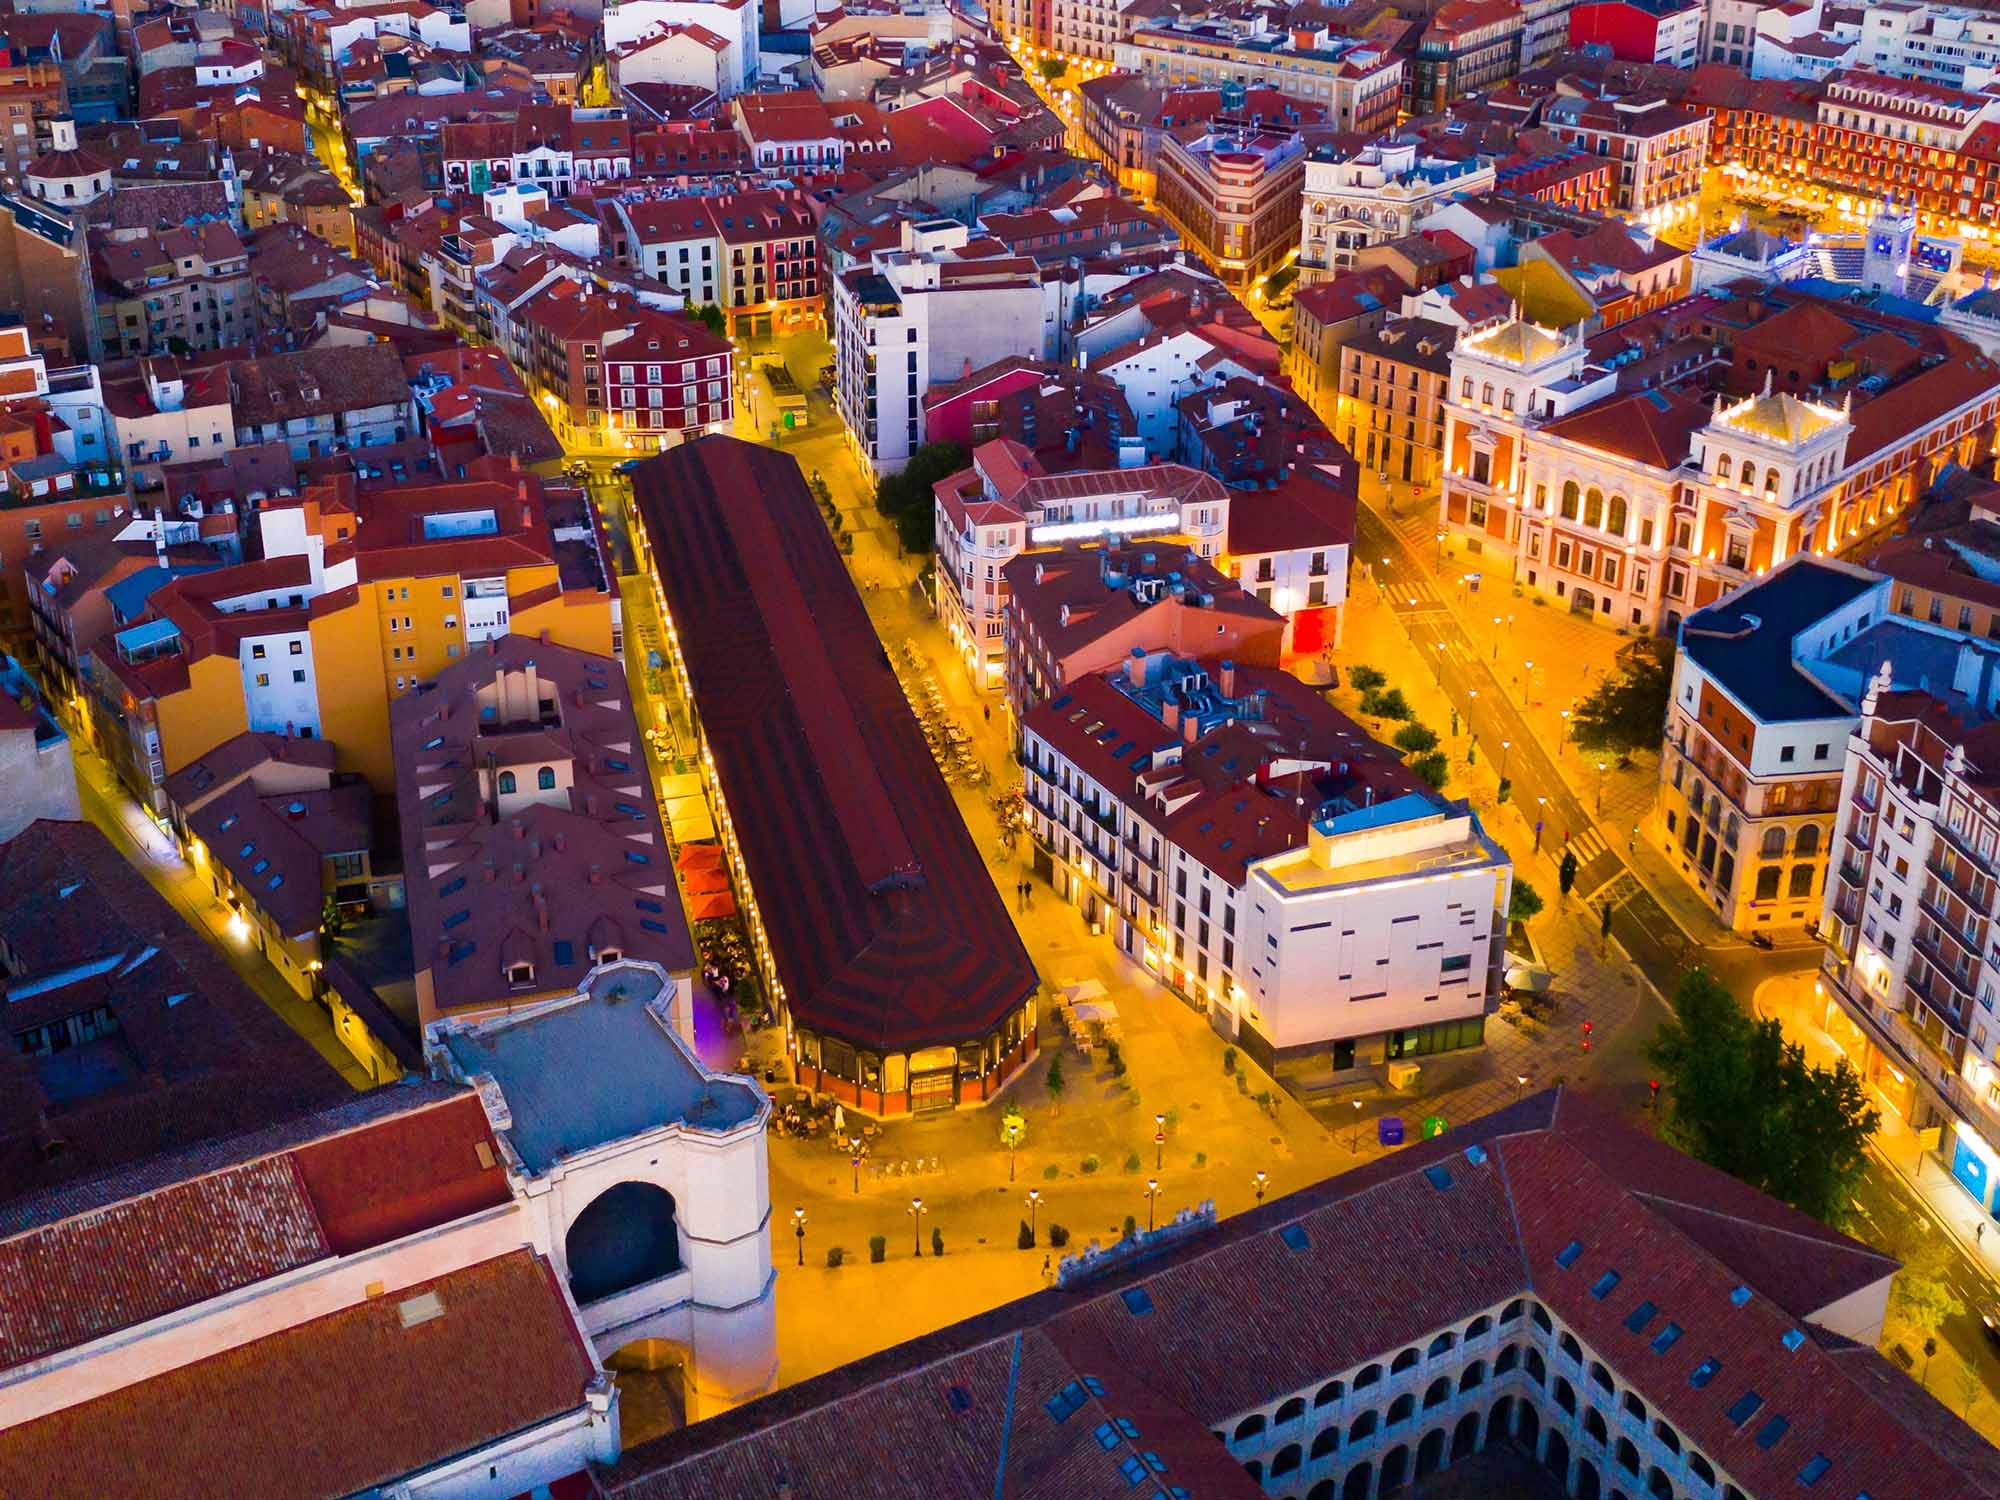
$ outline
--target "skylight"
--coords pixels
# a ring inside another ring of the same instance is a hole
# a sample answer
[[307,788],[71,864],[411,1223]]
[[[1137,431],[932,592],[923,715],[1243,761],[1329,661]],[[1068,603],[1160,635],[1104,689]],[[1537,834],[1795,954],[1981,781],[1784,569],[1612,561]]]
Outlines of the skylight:
[[1763,1398],[1753,1390],[1747,1390],[1729,1406],[1726,1413],[1732,1423],[1739,1427],[1750,1421],[1763,1404]]
[[1625,1321],[1625,1326],[1634,1333],[1642,1333],[1657,1311],[1656,1304],[1649,1300],[1645,1300],[1632,1310]]
[[1803,1486],[1812,1486],[1831,1469],[1831,1460],[1823,1454],[1817,1454],[1806,1463],[1799,1472],[1798,1481]]
[[1142,1316],[1153,1311],[1153,1302],[1144,1287],[1132,1287],[1122,1293],[1122,1299],[1129,1312],[1135,1316]]
[[1621,1279],[1620,1272],[1610,1269],[1601,1275],[1591,1288],[1591,1294],[1596,1300],[1601,1300],[1617,1287]]
[[1759,1447],[1767,1450],[1773,1448],[1789,1429],[1789,1420],[1781,1415],[1771,1417],[1758,1432],[1756,1436],[1756,1441]]
[[1452,1186],[1453,1180],[1448,1169],[1441,1164],[1434,1164],[1423,1169],[1423,1174],[1433,1187],[1441,1191],[1447,1190]]
[[1678,1323],[1670,1321],[1653,1338],[1651,1345],[1654,1352],[1663,1354],[1680,1339],[1684,1331]]
[[1572,1267],[1582,1254],[1583,1248],[1581,1240],[1571,1240],[1555,1255],[1555,1261],[1558,1266],[1565,1268]]
[[1289,1248],[1298,1253],[1305,1253],[1310,1247],[1309,1237],[1303,1226],[1296,1224],[1288,1224],[1279,1231],[1280,1240]]
[[1719,1359],[1712,1357],[1705,1359],[1690,1373],[1689,1380],[1690,1385],[1696,1388],[1705,1387],[1719,1373],[1721,1366]]

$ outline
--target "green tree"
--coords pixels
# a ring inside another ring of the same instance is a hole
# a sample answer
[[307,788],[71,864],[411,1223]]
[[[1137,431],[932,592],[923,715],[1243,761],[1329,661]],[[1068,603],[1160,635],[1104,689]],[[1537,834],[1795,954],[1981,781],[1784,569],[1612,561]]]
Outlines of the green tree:
[[1570,849],[1565,849],[1558,871],[1559,893],[1566,898],[1572,889],[1578,874],[1579,866],[1575,852]]
[[1059,1047],[1050,1054],[1044,1077],[1044,1084],[1050,1098],[1052,1112],[1058,1112],[1061,1097],[1066,1087],[1066,1082],[1062,1068],[1062,1053]]
[[923,445],[914,452],[900,472],[881,476],[876,483],[876,504],[882,515],[893,519],[911,511],[921,512],[923,519],[922,529],[926,547],[931,533],[935,483],[965,468],[970,461],[967,449],[956,443],[940,442]]
[[1436,732],[1423,724],[1414,721],[1406,724],[1396,732],[1392,740],[1393,746],[1408,754],[1421,754],[1435,749],[1439,738]]
[[934,515],[929,506],[911,507],[900,512],[893,518],[900,546],[905,552],[921,554],[931,552],[935,538]]
[[1349,683],[1357,692],[1368,693],[1386,686],[1386,675],[1379,669],[1367,664],[1361,664],[1352,668],[1349,674]]
[[323,935],[330,939],[336,938],[344,931],[347,924],[345,915],[332,894],[328,894],[323,902],[320,926]]
[[1641,749],[1657,748],[1662,740],[1672,687],[1672,661],[1670,653],[1648,643],[1647,648],[1627,654],[1619,674],[1608,678],[1579,704],[1571,719],[1572,736],[1579,745],[1624,756]]
[[1935,1336],[1946,1321],[1965,1312],[1963,1301],[1951,1291],[1947,1278],[1951,1255],[1941,1238],[1927,1236],[1903,1256],[1904,1263],[1891,1286],[1891,1315],[1908,1326],[1915,1337]]
[[1508,912],[1509,922],[1527,922],[1544,910],[1544,901],[1530,883],[1518,879],[1513,883]]
[[712,332],[718,336],[726,336],[728,331],[726,315],[718,305],[712,303],[704,305],[693,315]]
[[1449,777],[1449,760],[1443,752],[1434,751],[1420,756],[1411,763],[1411,769],[1415,775],[1433,789],[1442,790]]
[[1859,1076],[1843,1057],[1831,1069],[1808,1065],[1802,1047],[1785,1041],[1779,1021],[1747,1016],[1731,993],[1702,968],[1686,973],[1673,995],[1671,1016],[1647,1045],[1647,1057],[1659,1071],[1668,1108],[1663,1114],[1662,1136],[1677,1147],[1834,1227],[1844,1222],[1855,1184],[1864,1169],[1866,1143],[1880,1123]]
[[1042,61],[1038,66],[1038,70],[1045,79],[1052,81],[1063,76],[1067,69],[1067,64],[1060,59],[1050,58]]

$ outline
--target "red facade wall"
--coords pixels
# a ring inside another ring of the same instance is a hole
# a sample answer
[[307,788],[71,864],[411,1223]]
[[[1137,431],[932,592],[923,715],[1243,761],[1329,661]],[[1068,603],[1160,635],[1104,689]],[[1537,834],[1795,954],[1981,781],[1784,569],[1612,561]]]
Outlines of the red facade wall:
[[1608,45],[1620,61],[1652,63],[1657,55],[1658,19],[1637,7],[1614,0],[1598,0],[1594,3],[1577,4],[1570,12],[1568,38],[1571,48],[1594,44]]

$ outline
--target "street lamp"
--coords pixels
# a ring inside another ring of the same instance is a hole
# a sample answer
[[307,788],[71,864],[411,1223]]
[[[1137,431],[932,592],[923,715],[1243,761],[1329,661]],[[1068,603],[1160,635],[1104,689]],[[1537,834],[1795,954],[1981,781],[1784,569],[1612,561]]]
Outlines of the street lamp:
[[1261,1169],[1254,1174],[1253,1184],[1256,1200],[1259,1205],[1263,1202],[1267,1188],[1267,1173]]
[[1031,1188],[1027,1193],[1026,1204],[1030,1209],[1031,1216],[1030,1223],[1030,1241],[1031,1245],[1035,1242],[1040,1195],[1040,1190]]
[[1156,1132],[1155,1136],[1156,1152],[1156,1171],[1163,1169],[1163,1157],[1166,1117],[1164,1113],[1156,1113]]
[[806,1229],[806,1213],[802,1206],[794,1208],[792,1219],[798,1250],[798,1265],[802,1267],[804,1263],[803,1254],[803,1245]]
[[1157,1198],[1160,1192],[1159,1184],[1157,1179],[1149,1179],[1145,1193],[1148,1203],[1148,1220],[1147,1229],[1149,1233],[1155,1229],[1155,1207]]
[[857,1196],[859,1189],[859,1167],[861,1160],[862,1137],[855,1136],[850,1138],[851,1163],[853,1170],[853,1191]]
[[921,1259],[921,1218],[927,1212],[920,1197],[912,1197],[908,1211],[913,1220],[913,1253]]
[[1500,630],[1502,623],[1502,618],[1497,615],[1493,617],[1494,635],[1492,654],[1492,659],[1496,661],[1499,653],[1500,639]]
[[1441,571],[1444,544],[1448,533],[1445,528],[1441,527],[1436,530],[1436,537],[1438,552],[1438,561],[1437,566]]
[[1526,1074],[1517,1074],[1516,1078],[1517,1090],[1517,1101],[1523,1097],[1525,1088],[1528,1078]]
[[1558,744],[1558,753],[1561,754],[1569,736],[1568,721],[1571,712],[1567,709],[1559,710],[1562,723],[1562,729]]
[[1537,817],[1535,827],[1534,853],[1539,854],[1542,843],[1545,807],[1547,800],[1545,796],[1537,796]]
[[1602,760],[1596,763],[1597,781],[1596,811],[1601,815],[1603,804],[1603,779],[1606,766]]
[[1504,739],[1501,741],[1503,753],[1499,774],[1502,780],[1506,780],[1508,763],[1511,741]]
[[1358,1154],[1359,1148],[1360,1114],[1362,1107],[1362,1101],[1357,1099],[1352,1101],[1352,1107],[1354,1111],[1354,1125],[1350,1148]]

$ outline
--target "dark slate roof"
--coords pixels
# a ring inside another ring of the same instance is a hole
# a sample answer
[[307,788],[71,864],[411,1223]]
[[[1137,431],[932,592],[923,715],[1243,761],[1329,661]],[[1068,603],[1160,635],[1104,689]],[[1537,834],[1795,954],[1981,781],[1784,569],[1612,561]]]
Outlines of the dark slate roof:
[[[1155,1483],[1209,1496],[1255,1495],[1227,1449],[1207,1435],[1251,1412],[1424,1345],[1435,1332],[1502,1309],[1488,1349],[1522,1338],[1551,1345],[1525,1314],[1530,1298],[1548,1306],[1633,1393],[1749,1495],[1801,1493],[1799,1473],[1823,1454],[1828,1493],[1893,1500],[2000,1496],[2000,1453],[1874,1352],[1801,1320],[1847,1296],[1881,1286],[1897,1264],[1659,1144],[1583,1096],[1551,1090],[1210,1228],[1199,1226],[1079,1285],[1058,1285],[629,1451],[600,1481],[611,1500],[777,1494],[783,1480],[796,1500],[994,1493],[1018,1500],[1149,1495],[1104,1461],[1149,1448],[1166,1461]],[[1753,1423],[1731,1422],[1728,1408],[1753,1387],[1764,1400]],[[1101,1422],[1130,1419],[1142,1436],[1104,1443]],[[1722,1361],[1718,1377],[1697,1388],[1687,1376],[1709,1357]],[[1048,1403],[1078,1381],[1075,1411]],[[1665,1349],[1653,1342],[1669,1320],[1683,1330]],[[1768,1444],[1761,1437],[1773,1415],[1789,1424]],[[1810,1308],[1795,1297],[1795,1277],[1812,1286]]]
[[1798,634],[1876,585],[1877,579],[1859,569],[1799,556],[1755,584],[1739,590],[1688,617],[1681,626],[1681,651],[1763,723],[1833,718],[1851,713],[1853,708],[1794,664],[1793,643]]
[[646,461],[633,475],[634,489],[705,735],[791,1010],[801,1025],[865,1047],[896,1049],[970,1040],[998,1028],[1039,982],[1006,908],[953,801],[797,465],[792,457],[732,438],[714,435]]

